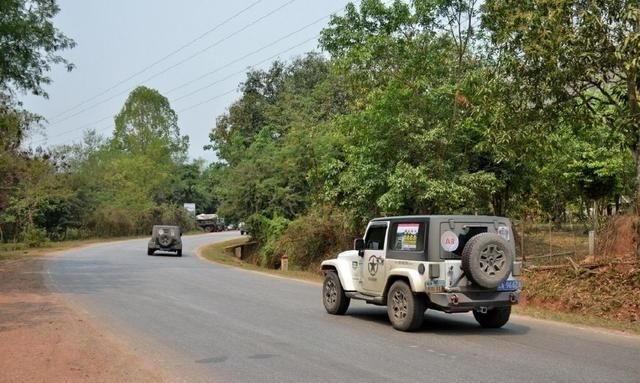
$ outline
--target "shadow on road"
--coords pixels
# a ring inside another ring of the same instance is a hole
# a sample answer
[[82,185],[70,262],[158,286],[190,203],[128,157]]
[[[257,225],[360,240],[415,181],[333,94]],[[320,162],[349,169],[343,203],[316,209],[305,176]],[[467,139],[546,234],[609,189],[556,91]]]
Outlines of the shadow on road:
[[[149,256],[157,256],[170,257],[174,257],[181,258],[175,252],[163,251],[157,251],[152,255]],[[182,253],[182,258],[186,258],[188,256],[186,253]]]
[[[414,333],[437,334],[451,336],[463,336],[477,334],[477,335],[518,336],[525,335],[531,329],[527,326],[511,322],[499,329],[487,329],[483,328],[468,314],[448,314],[427,310],[424,321],[420,329]],[[380,324],[391,327],[385,307],[373,307],[371,308],[350,308],[346,315],[357,319]]]

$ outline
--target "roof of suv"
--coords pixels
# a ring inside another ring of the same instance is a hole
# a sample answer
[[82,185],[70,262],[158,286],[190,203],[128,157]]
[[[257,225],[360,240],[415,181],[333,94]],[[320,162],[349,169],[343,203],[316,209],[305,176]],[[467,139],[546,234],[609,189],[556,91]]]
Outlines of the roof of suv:
[[424,220],[428,219],[433,220],[439,220],[446,221],[450,220],[459,221],[482,222],[498,220],[507,220],[508,218],[496,216],[470,215],[410,215],[408,216],[398,216],[380,217],[372,219],[371,221],[386,221],[409,220],[414,219]]

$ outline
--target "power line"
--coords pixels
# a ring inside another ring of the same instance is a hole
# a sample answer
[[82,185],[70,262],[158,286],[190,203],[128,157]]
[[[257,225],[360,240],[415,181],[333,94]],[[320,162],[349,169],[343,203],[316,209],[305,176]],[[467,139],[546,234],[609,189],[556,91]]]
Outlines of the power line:
[[[247,69],[246,68],[227,75],[189,93],[181,96],[173,100],[173,102],[177,102],[194,94],[209,88],[217,84],[241,74],[245,73]],[[279,56],[303,45],[318,38],[319,34],[292,46],[256,63],[249,65],[248,68],[256,67]],[[58,133],[57,136],[61,136],[93,126],[114,117],[110,114],[97,120],[69,130]],[[36,142],[37,143],[42,143],[46,142],[46,138]],[[219,68],[220,69],[230,66],[231,62],[224,66]],[[224,96],[231,91],[223,93]],[[243,58],[247,57],[249,55],[245,55]],[[255,50],[252,54],[257,52]],[[213,99],[219,98],[218,96]],[[188,107],[187,110],[192,108]],[[182,112],[183,110],[178,111]]]
[[[227,40],[244,31],[296,1],[298,0],[288,0],[288,1],[262,16],[256,19],[250,23],[224,37],[224,38],[218,40],[214,43],[198,51],[184,59],[168,67],[141,81],[141,83],[144,83],[155,78],[184,63],[191,60],[196,57]],[[135,88],[131,87],[115,94],[75,113],[56,121],[52,122],[49,126],[53,126],[92,109],[119,96],[128,93]]]
[[[175,102],[179,101],[192,95],[198,93],[234,76],[245,72],[246,70],[244,69],[233,73],[223,78],[214,81],[189,93],[183,95],[173,100]],[[313,37],[305,40],[297,44],[275,54],[261,61],[250,66],[250,67],[254,67],[260,65],[277,57],[292,50],[309,42],[317,39],[320,35],[316,35]]]
[[226,64],[211,71],[205,73],[197,77],[167,91],[166,93],[171,93],[177,90],[189,85],[210,75],[216,73],[220,70],[266,49],[273,46],[282,41],[324,20],[328,18],[332,14],[338,11],[343,8],[341,8],[333,12],[317,19],[303,26],[298,29],[283,36],[275,40],[268,44],[263,46],[236,59]]
[[[174,91],[227,67],[241,60],[259,52],[311,26],[312,26],[345,8],[341,8],[310,23],[270,43],[228,63],[212,71],[206,73],[196,78],[171,89],[167,93]],[[260,65],[279,56],[318,38],[319,34],[313,37],[305,40],[256,63],[253,64],[242,70],[237,71],[173,100],[173,102],[181,100],[221,82],[229,79],[250,69]],[[188,106],[177,111],[179,113],[187,111],[237,91],[237,88],[234,88],[195,104]],[[60,136],[83,129],[90,127],[108,119],[113,118],[113,115],[109,115],[91,123],[83,125],[83,126],[62,132],[56,135]],[[271,12],[274,12],[297,0],[292,0]],[[95,131],[102,131],[113,127],[110,125]],[[46,137],[38,143],[43,143],[47,141]],[[105,102],[114,97],[102,101]]]
[[[191,105],[185,108],[178,110],[177,113],[181,113],[212,101],[220,98],[237,91],[237,88],[233,88],[203,101],[193,105]],[[90,126],[109,118],[111,118],[114,116],[108,116],[91,124],[88,124],[82,127],[71,130],[58,134],[58,136],[70,133],[78,130],[82,128]],[[113,127],[109,125],[96,130],[96,132],[102,132]],[[39,145],[47,141],[46,137],[44,140],[37,141],[33,144]]]
[[241,10],[221,22],[205,32],[164,56],[129,76],[119,81],[110,87],[72,107],[63,111],[52,117],[53,120],[103,95],[143,73],[171,57],[204,38],[204,37],[220,28],[263,1],[264,0],[257,0]]

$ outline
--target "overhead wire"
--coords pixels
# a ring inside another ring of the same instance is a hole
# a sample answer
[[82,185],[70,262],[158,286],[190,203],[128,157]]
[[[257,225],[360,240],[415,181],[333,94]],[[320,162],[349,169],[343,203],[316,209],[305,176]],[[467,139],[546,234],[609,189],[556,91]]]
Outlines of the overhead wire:
[[[231,73],[189,93],[181,96],[173,100],[174,103],[222,82],[240,74],[245,73],[248,69],[256,67],[277,57],[303,45],[309,42],[317,39],[320,35],[314,35],[314,36],[287,48],[260,61],[252,64],[241,70]],[[61,136],[88,128],[113,117],[113,113],[97,120],[69,130],[58,133],[57,136]],[[236,88],[207,100],[205,102],[209,102],[236,90]],[[198,104],[179,111],[180,112],[191,109],[202,104]],[[238,61],[237,58],[223,67],[227,67]],[[41,140],[36,143],[46,142],[46,138]],[[256,53],[262,49],[252,52],[252,54]],[[245,58],[250,55],[246,55],[242,57]],[[224,69],[222,66],[220,69]]]
[[[141,83],[147,82],[187,62],[226,41],[279,11],[289,5],[298,0],[289,0],[276,8],[252,21],[248,24],[240,28],[211,44],[197,51],[189,56],[166,68],[142,80]],[[57,120],[51,122],[48,126],[54,126],[58,124],[83,113],[107,102],[119,96],[127,93],[134,89],[134,87],[130,87],[109,97],[80,110],[72,114]]]
[[[169,90],[167,93],[180,89],[212,74],[217,72],[282,41],[314,25],[345,8],[346,7],[342,7],[337,10],[317,19],[310,23],[273,41],[270,43],[244,55],[224,65],[197,77]],[[246,71],[262,64],[309,42],[318,38],[319,34],[313,37],[305,40],[256,63],[250,65],[246,68],[232,73],[226,76],[186,94],[183,95],[173,100],[175,102],[186,98],[192,95],[200,92]],[[207,50],[238,33],[247,29],[251,26],[267,17],[297,0],[290,0],[275,9],[255,20],[251,23],[227,36],[222,40],[218,40],[217,42],[190,56],[186,59],[146,79],[145,81],[154,78],[183,63]],[[176,111],[181,113],[192,109],[220,98],[237,91],[237,87],[234,88]],[[109,115],[91,123],[57,134],[59,136],[87,128],[113,117],[113,115]],[[80,113],[112,99],[132,89],[130,88],[111,97],[102,101],[95,105],[57,122],[59,123]],[[98,131],[106,130],[112,127],[111,125],[107,127],[99,129]],[[42,142],[47,142],[45,138]]]
[[55,115],[50,118],[55,119],[91,101],[92,101],[145,72],[171,57],[187,48],[228,23],[254,7],[264,0],[257,0],[236,13],[225,19],[208,30],[174,50],[157,60],[148,65],[125,78],[117,82],[113,85],[93,96]]

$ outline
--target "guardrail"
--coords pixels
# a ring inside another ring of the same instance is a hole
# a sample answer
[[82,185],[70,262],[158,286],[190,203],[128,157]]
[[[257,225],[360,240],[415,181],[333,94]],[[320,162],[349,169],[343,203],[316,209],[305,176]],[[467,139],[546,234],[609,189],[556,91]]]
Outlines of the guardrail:
[[233,254],[236,258],[245,261],[255,255],[257,250],[257,241],[248,242],[241,244],[233,245],[224,247],[224,250],[228,252]]

